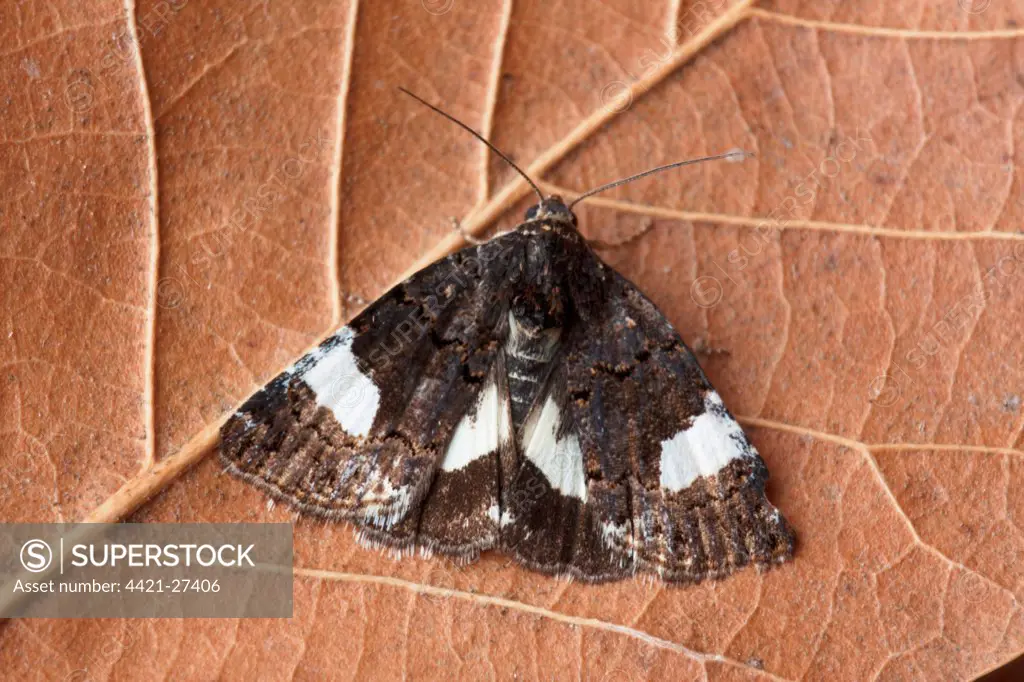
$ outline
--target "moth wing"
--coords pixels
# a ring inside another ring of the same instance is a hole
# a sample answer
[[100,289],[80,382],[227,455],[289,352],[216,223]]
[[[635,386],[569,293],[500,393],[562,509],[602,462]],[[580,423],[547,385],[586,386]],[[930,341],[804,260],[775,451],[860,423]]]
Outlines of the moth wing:
[[[768,475],[764,462],[722,402],[687,347],[660,311],[628,280],[608,269],[610,281],[600,309],[591,311],[589,323],[569,329],[545,398],[536,404],[521,438],[524,460],[510,490],[509,518],[502,528],[502,542],[525,563],[539,569],[597,581],[618,578],[639,571],[657,573],[668,581],[692,582],[725,576],[750,563],[763,567],[791,557],[794,537],[782,515],[768,502],[764,490]],[[530,434],[528,426],[534,419],[546,428]]]
[[[368,541],[400,548],[413,545],[454,555],[469,556],[493,544],[497,538],[498,456],[489,445],[500,437],[507,400],[502,400],[496,334],[507,308],[502,284],[521,247],[519,235],[511,234],[465,249],[423,269],[385,294],[349,323],[248,399],[221,429],[220,457],[228,471],[303,511],[328,518],[353,520]],[[461,458],[463,467],[449,467],[449,460]]]
[[566,366],[563,361],[555,365],[541,394],[533,406],[518,436],[517,460],[502,496],[501,543],[504,550],[532,569],[558,575],[569,575],[593,582],[617,579],[631,575],[635,570],[632,562],[624,553],[613,551],[602,541],[601,514],[596,510],[583,452],[585,440],[578,425],[573,420],[566,380]]

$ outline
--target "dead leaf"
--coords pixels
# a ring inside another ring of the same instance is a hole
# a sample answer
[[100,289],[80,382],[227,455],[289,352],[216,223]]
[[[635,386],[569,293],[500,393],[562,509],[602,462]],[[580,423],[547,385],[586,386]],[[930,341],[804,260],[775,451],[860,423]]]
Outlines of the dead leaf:
[[1016,325],[1024,305],[1019,113],[1022,99],[1020,7],[977,0],[933,4],[750,2],[476,3],[436,0],[398,4],[333,0],[253,4],[190,0],[78,2],[0,4],[0,73],[7,87],[0,101],[0,406],[4,520],[122,519],[155,494],[132,518],[144,521],[285,520],[292,517],[202,458],[221,416],[309,345],[410,269],[459,245],[450,217],[476,232],[514,223],[524,206],[524,184],[462,132],[395,93],[406,85],[487,134],[552,190],[568,195],[658,163],[740,147],[757,151],[756,160],[686,169],[619,189],[584,205],[580,217],[587,234],[614,242],[655,221],[649,234],[605,255],[663,308],[689,342],[711,349],[704,366],[734,412],[742,416],[773,473],[769,493],[800,534],[795,562],[761,577],[750,570],[720,584],[678,590],[641,582],[586,587],[525,572],[494,555],[462,570],[440,560],[395,562],[355,547],[348,528],[298,520],[296,615],[291,621],[14,621],[3,627],[2,668],[16,678],[400,677],[644,679],[959,679],[972,677],[1024,651],[1024,530],[1021,400],[1024,348]]

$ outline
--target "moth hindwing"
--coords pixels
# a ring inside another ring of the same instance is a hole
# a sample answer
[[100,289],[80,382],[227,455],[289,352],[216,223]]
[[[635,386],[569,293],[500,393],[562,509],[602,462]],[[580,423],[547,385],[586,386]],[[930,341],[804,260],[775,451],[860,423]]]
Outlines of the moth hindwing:
[[791,557],[794,537],[782,515],[765,499],[767,468],[672,326],[642,292],[599,259],[576,229],[576,216],[555,196],[533,206],[518,229],[440,260],[393,288],[344,327],[250,398],[222,428],[220,453],[227,470],[308,514],[353,522],[364,542],[400,549],[415,548],[473,561],[483,550],[498,548],[535,570],[600,582],[648,571],[674,583],[722,577],[748,564],[764,568]]

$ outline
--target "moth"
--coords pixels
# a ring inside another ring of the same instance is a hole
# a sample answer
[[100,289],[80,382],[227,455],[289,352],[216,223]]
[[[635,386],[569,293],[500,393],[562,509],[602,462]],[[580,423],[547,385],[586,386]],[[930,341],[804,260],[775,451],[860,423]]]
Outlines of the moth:
[[[498,549],[533,570],[595,582],[620,579],[640,573],[655,574],[668,582],[690,583],[723,577],[749,564],[763,569],[790,559],[795,539],[788,523],[764,495],[768,469],[670,322],[630,281],[603,262],[580,233],[572,206],[557,196],[545,197],[525,173],[468,126],[406,91],[417,100],[476,135],[526,178],[540,198],[515,230],[470,246],[419,271],[380,297],[350,322],[248,399],[221,429],[220,458],[227,471],[310,515],[353,523],[363,544],[405,552],[417,549],[471,563],[485,550]],[[582,194],[577,201],[618,183]]]

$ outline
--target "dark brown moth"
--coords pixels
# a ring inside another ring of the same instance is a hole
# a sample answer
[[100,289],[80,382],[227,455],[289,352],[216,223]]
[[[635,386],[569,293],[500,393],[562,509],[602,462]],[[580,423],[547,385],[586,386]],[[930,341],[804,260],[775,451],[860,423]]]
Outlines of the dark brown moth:
[[365,543],[399,549],[416,548],[470,561],[489,548],[501,550],[534,570],[597,582],[652,572],[673,583],[723,577],[749,564],[763,569],[791,558],[794,539],[787,522],[764,496],[768,470],[682,340],[660,311],[630,281],[602,262],[579,232],[571,204],[541,196],[515,230],[462,250],[427,267],[387,292],[348,324],[250,398],[222,428],[220,454],[227,471],[313,516],[351,521]]

